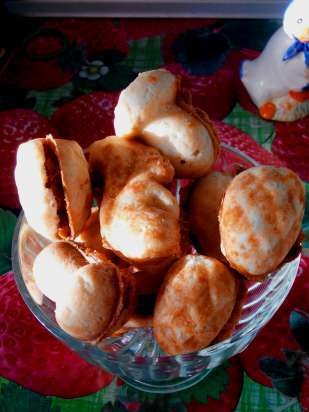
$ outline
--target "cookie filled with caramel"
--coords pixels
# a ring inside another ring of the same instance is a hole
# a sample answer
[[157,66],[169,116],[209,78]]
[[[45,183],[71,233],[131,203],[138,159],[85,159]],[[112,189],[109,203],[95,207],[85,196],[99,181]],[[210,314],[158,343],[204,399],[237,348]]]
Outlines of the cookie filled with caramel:
[[31,140],[20,145],[17,152],[17,159],[15,171],[15,179],[20,202],[26,217],[28,224],[40,234],[50,240],[69,239],[74,239],[81,231],[90,214],[91,209],[92,197],[88,165],[82,150],[78,143],[71,140],[55,139],[49,134],[48,137]]

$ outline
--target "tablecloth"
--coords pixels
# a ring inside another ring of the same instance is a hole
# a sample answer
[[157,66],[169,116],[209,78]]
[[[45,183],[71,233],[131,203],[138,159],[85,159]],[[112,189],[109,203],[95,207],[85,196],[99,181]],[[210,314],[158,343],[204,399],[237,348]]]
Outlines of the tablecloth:
[[295,283],[284,304],[245,351],[212,371],[206,378],[195,386],[184,391],[166,395],[156,395],[137,391],[119,379],[85,362],[47,332],[33,316],[23,302],[16,288],[11,267],[10,247],[17,214],[20,209],[13,178],[16,149],[21,142],[51,132],[57,136],[76,139],[84,148],[93,140],[112,133],[113,110],[120,91],[141,71],[164,67],[182,76],[183,82],[192,93],[193,104],[207,111],[216,124],[222,140],[239,148],[262,163],[288,166],[298,173],[306,186],[307,205],[303,226],[305,248],[309,243],[309,117],[289,124],[266,122],[258,117],[255,107],[238,79],[239,61],[256,57],[281,22],[269,20],[253,20],[168,19],[164,20],[108,19],[27,19],[10,17],[7,21],[6,30],[2,25],[0,43],[0,272],[0,341],[0,412],[48,412],[167,411],[171,412],[228,411],[294,411],[309,410],[308,314],[309,310],[309,258],[303,255]]

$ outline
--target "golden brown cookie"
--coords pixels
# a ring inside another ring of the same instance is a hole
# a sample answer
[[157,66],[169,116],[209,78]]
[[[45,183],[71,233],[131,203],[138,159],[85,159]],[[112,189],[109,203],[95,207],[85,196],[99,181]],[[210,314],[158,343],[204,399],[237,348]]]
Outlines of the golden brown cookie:
[[58,301],[66,292],[69,283],[71,282],[75,272],[80,268],[88,263],[87,261],[74,246],[64,240],[48,244],[35,258],[33,266],[33,274],[36,285],[44,295],[54,302]]
[[220,245],[220,238],[218,217],[221,204],[225,191],[232,179],[232,176],[226,173],[215,171],[199,179],[194,186],[192,190],[189,202],[189,217],[190,227],[198,242],[200,252],[207,255],[214,257],[220,260],[225,260],[221,252]]
[[118,278],[115,272],[116,270],[113,266],[101,264],[87,264],[79,269],[74,273],[75,279],[67,289],[64,297],[56,302],[56,319],[61,328],[71,335],[81,340],[92,341],[99,339],[110,326],[114,318],[120,296],[120,292]]
[[167,354],[174,355],[187,353],[200,350],[208,346],[219,333],[230,317],[235,304],[237,292],[237,283],[233,274],[223,263],[215,259],[200,255],[187,255],[178,260],[169,271],[159,292],[156,302],[154,314],[154,334],[160,346]]
[[93,207],[90,216],[85,225],[82,231],[79,235],[74,242],[79,249],[89,257],[91,255],[99,260],[104,260],[108,259],[114,262],[115,256],[110,250],[103,247],[102,243],[102,239],[100,231],[99,212],[98,207]]
[[278,267],[290,250],[300,233],[305,203],[305,194],[303,184],[295,173],[286,168],[279,168],[272,166],[258,166],[244,171],[235,177],[228,187],[223,200],[219,215],[221,242],[221,251],[232,267],[245,276],[251,279],[261,280]]
[[90,213],[91,208],[92,196],[87,162],[79,145],[75,141],[60,139],[54,139],[50,134],[44,139],[34,139],[20,145],[17,152],[17,162],[15,172],[15,179],[20,202],[25,214],[28,224],[40,234],[50,240],[73,239],[80,233]]
[[103,197],[100,206],[100,228],[104,246],[112,250],[121,257],[137,265],[152,264],[156,265],[173,257],[178,257],[180,249],[179,207],[175,197],[163,185],[172,181],[174,172],[170,162],[161,155],[157,150],[133,141],[128,141],[114,137],[109,137],[91,145],[89,149],[89,159],[91,174],[101,174],[104,185]]
[[169,268],[172,264],[171,260],[166,267],[166,265],[162,266],[162,270],[156,271],[152,271],[138,270],[133,273],[133,275],[136,281],[136,285],[137,293],[142,295],[146,295],[154,293],[157,293]]
[[111,335],[122,327],[129,319],[134,309],[135,303],[135,288],[133,276],[123,271],[119,271],[117,267],[110,263],[101,263],[99,264],[89,264],[80,269],[76,274],[77,280],[67,294],[65,301],[58,301],[56,307],[55,313],[57,322],[66,332],[79,339],[87,341],[94,344]]
[[81,253],[72,243],[60,241],[48,245],[39,253],[34,262],[33,272],[36,283],[41,292],[56,303],[55,315],[59,326],[69,334],[79,339],[95,343],[119,329],[126,323],[134,309],[135,303],[135,279],[126,269],[121,270],[109,260],[99,260],[95,263],[89,263],[86,255]]
[[242,308],[244,304],[247,292],[247,288],[245,284],[245,280],[235,276],[237,283],[237,295],[234,307],[230,316],[228,320],[219,333],[216,337],[214,343],[222,341],[231,337],[239,321],[241,316]]
[[218,155],[219,142],[217,134],[206,114],[194,108],[188,104],[177,102],[177,95],[180,85],[176,76],[164,69],[142,72],[126,89],[121,92],[115,111],[114,127],[116,135],[125,138],[139,138],[149,145],[157,148],[169,159],[175,168],[177,177],[195,178],[203,175],[210,170]]

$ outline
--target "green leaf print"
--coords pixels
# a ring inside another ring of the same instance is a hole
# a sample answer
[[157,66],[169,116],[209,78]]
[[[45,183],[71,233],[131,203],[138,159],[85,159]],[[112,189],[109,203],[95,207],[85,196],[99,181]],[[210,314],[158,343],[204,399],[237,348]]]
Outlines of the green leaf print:
[[275,136],[273,123],[262,119],[258,116],[251,113],[245,110],[238,104],[236,104],[233,110],[224,120],[224,122],[232,125],[243,131],[253,138],[256,142],[263,146],[265,149],[270,151],[272,141]]
[[125,60],[121,64],[131,67],[134,72],[136,73],[159,68],[163,66],[163,60],[161,52],[161,41],[162,41],[160,36],[153,36],[155,37],[144,38],[132,41],[128,44],[130,45],[129,52]]
[[11,269],[11,247],[13,235],[14,230],[17,218],[14,214],[9,211],[6,211],[0,208],[0,275],[5,273]]
[[4,383],[1,379],[0,392],[0,412],[61,412],[60,408],[52,406],[52,400],[50,397],[46,397],[26,389],[12,382],[8,381]]
[[219,400],[221,392],[224,392],[225,388],[229,381],[229,377],[227,371],[228,364],[227,362],[222,365],[214,369],[200,382],[194,386],[178,393],[179,398],[183,400],[185,403],[189,403],[194,399],[201,403],[207,403],[208,397]]
[[301,412],[300,406],[296,398],[290,398],[283,395],[278,391],[272,388],[266,387],[257,383],[249,378],[245,373],[244,376],[244,383],[241,396],[235,412]]
[[28,92],[27,98],[35,98],[36,104],[35,102],[34,110],[39,113],[49,118],[51,117],[54,112],[57,108],[56,102],[65,98],[73,97],[72,92],[73,94],[73,86],[72,82],[70,82],[57,88],[40,91],[35,91],[33,90]]

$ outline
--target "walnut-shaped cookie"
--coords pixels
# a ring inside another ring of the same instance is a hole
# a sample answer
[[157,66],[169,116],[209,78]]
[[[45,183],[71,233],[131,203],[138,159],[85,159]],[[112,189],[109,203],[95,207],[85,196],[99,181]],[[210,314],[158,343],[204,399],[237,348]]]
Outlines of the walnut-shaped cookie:
[[247,278],[255,280],[262,280],[271,272],[278,268],[294,244],[300,234],[305,204],[305,194],[302,182],[294,172],[287,168],[270,166],[258,166],[243,171],[235,177],[226,190],[219,214],[219,221],[221,241],[221,251],[231,266]]
[[189,201],[188,216],[189,214],[189,226],[197,241],[199,247],[199,251],[203,254],[214,257],[220,260],[224,260],[220,247],[220,243],[219,222],[218,217],[221,204],[224,194],[228,186],[232,179],[232,176],[226,173],[215,171],[197,180],[192,189]]
[[72,244],[68,242],[60,241],[48,245],[39,253],[34,262],[33,271],[37,286],[45,296],[56,303],[55,314],[56,320],[61,328],[72,336],[81,340],[95,343],[119,329],[127,322],[135,306],[135,284],[134,277],[126,270],[121,270],[111,262],[101,260],[96,263],[89,263],[84,255]]
[[201,255],[188,255],[179,259],[170,269],[161,287],[156,301],[154,313],[154,334],[160,346],[167,354],[174,355],[182,354],[200,350],[208,346],[217,336],[231,316],[236,300],[238,290],[235,276],[221,261]]
[[[103,239],[103,245],[121,257],[137,266],[141,265],[142,269],[147,270],[147,265],[155,266],[163,264],[180,254],[180,243],[179,206],[176,199],[164,185],[172,181],[174,174],[174,170],[168,159],[164,158],[158,150],[132,140],[127,140],[112,136],[94,143],[89,147],[89,156],[90,172],[96,182],[101,181],[105,184],[99,185],[102,189],[99,214],[101,235]],[[99,192],[95,186],[95,193]]]
[[158,148],[171,162],[175,169],[177,177],[196,178],[204,175],[210,170],[218,155],[219,143],[216,131],[206,113],[194,108],[189,104],[179,101],[178,94],[181,87],[177,77],[165,69],[159,69],[141,73],[126,89],[121,92],[115,111],[114,128],[117,136],[127,138],[139,138],[149,145]]
[[91,211],[92,194],[88,169],[88,165],[81,148],[77,142],[71,140],[55,139],[49,134],[47,137],[31,140],[20,145],[17,152],[17,160],[15,172],[15,180],[21,205],[24,211],[28,224],[40,234],[50,240],[73,239],[80,233]]

